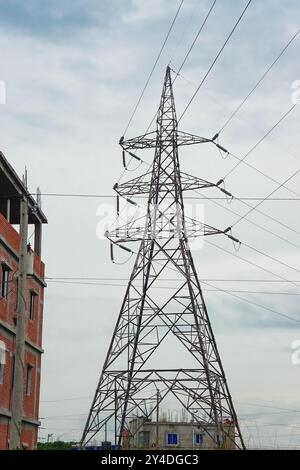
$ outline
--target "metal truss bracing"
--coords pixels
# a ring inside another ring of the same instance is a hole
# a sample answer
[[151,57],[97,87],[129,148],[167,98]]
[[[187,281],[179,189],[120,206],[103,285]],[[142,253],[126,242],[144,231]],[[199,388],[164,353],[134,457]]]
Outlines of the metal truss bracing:
[[[222,365],[189,245],[189,239],[206,235],[223,234],[237,241],[230,233],[230,228],[220,230],[185,216],[183,197],[183,191],[189,189],[219,187],[221,181],[215,184],[180,172],[178,146],[213,142],[211,140],[178,131],[170,68],[167,67],[158,115],[156,131],[127,141],[121,138],[120,143],[124,151],[151,148],[155,149],[152,171],[125,183],[115,186],[118,195],[128,198],[143,194],[148,194],[146,214],[105,234],[113,244],[141,241],[137,255],[88,417],[80,444],[85,445],[105,429],[114,435],[114,442],[121,446],[124,435],[133,432],[129,423],[135,418],[153,419],[158,407],[163,407],[165,402],[175,403],[189,415],[189,419],[211,437],[212,447],[220,447],[231,439],[234,448],[244,448],[244,443]],[[170,271],[177,281],[170,289],[165,286]],[[134,432],[140,431],[138,426]]]
[[[131,150],[136,150],[154,148],[156,149],[157,143],[157,132],[151,132],[135,138],[125,141],[121,137],[120,144],[123,149],[128,151]],[[178,131],[176,128],[176,138],[177,146],[190,145],[195,144],[212,142],[212,139],[209,139],[194,135],[190,134],[186,132]]]
[[[151,185],[152,172],[149,172],[138,177],[121,184],[116,184],[114,188],[119,195],[123,197],[138,195],[149,194]],[[185,173],[181,172],[181,191],[194,190],[212,187],[219,187],[221,180],[217,183],[212,183]],[[172,181],[166,181],[160,190],[163,192],[168,193],[169,190],[172,189],[173,183]]]

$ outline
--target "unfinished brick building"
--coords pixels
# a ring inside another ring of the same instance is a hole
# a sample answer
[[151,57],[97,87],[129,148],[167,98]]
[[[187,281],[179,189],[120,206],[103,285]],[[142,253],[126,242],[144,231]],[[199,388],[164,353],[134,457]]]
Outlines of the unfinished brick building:
[[28,226],[34,228],[34,238],[30,241],[34,247],[28,246],[25,304],[25,340],[23,394],[22,401],[23,413],[20,440],[20,448],[36,449],[39,420],[39,399],[42,344],[43,308],[45,281],[44,276],[44,265],[41,259],[41,244],[42,224],[48,221],[41,210],[40,201],[36,201],[27,192],[26,186],[17,175],[2,153],[0,151],[0,351],[1,355],[0,366],[0,449],[9,449],[10,426],[12,411],[12,398],[14,383],[14,370],[16,343],[17,308],[20,242],[19,226],[20,222],[20,199],[25,196],[28,203]]

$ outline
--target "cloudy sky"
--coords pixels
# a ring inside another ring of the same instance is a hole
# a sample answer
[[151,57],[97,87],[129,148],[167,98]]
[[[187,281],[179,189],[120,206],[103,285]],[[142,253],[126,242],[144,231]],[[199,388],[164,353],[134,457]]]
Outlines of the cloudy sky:
[[[0,1],[1,80],[6,85],[6,104],[0,104],[1,150],[20,175],[27,166],[29,187],[33,193],[39,185],[43,193],[90,194],[109,197],[82,198],[44,195],[42,205],[50,223],[44,230],[43,254],[49,279],[45,307],[41,416],[42,420],[41,440],[50,433],[65,440],[79,438],[102,365],[133,261],[121,266],[110,264],[108,243],[96,236],[100,215],[115,205],[112,188],[122,172],[121,152],[118,144],[180,2],[165,0],[26,0]],[[266,201],[234,227],[234,235],[244,242],[237,253],[228,238],[216,237],[195,252],[195,261],[203,287],[211,319],[247,445],[254,446],[300,446],[300,366],[292,363],[292,342],[299,339],[300,258],[299,173],[286,183],[290,191],[282,187],[272,196],[281,200]],[[300,26],[300,10],[297,0],[253,0],[246,14],[180,123],[180,129],[207,137],[215,134],[259,79]],[[241,159],[269,131],[292,105],[293,83],[300,78],[299,61],[300,33],[254,93],[220,134],[220,143]],[[300,168],[299,141],[299,109],[297,105],[273,132],[269,134],[245,160],[265,175],[242,163],[226,179],[226,188],[237,197],[265,198]],[[126,134],[128,138],[145,132],[157,108],[166,65],[178,69],[212,2],[204,0],[185,0],[171,34],[136,114]],[[212,14],[197,41],[174,86],[178,115],[183,111],[246,4],[244,0],[218,0]],[[211,181],[219,181],[238,161],[230,155],[224,160],[215,147],[197,146],[180,152],[182,170]],[[186,203],[201,205],[206,223],[223,229],[232,225],[250,209],[243,201],[190,200]],[[124,175],[122,181],[137,176],[141,169]],[[207,190],[206,196],[220,196],[215,190]],[[142,157],[151,162],[151,152]],[[245,201],[253,206],[260,201]],[[295,282],[278,282],[284,278]]]

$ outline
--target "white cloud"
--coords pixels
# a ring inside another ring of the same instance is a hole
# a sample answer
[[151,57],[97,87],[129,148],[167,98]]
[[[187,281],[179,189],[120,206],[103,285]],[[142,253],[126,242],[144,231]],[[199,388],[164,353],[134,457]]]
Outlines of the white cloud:
[[135,25],[136,24],[140,25],[141,23],[148,22],[152,22],[156,20],[166,16],[167,14],[170,15],[171,10],[170,6],[175,6],[173,2],[162,0],[132,0],[130,10],[123,14],[122,18],[124,22]]
[[[1,149],[20,174],[27,164],[31,189],[40,185],[45,192],[112,193],[112,187],[122,171],[121,155],[117,143],[146,79],[178,3],[165,0],[135,1],[130,7],[109,15],[105,28],[99,15],[99,27],[85,27],[71,37],[61,30],[57,37],[45,34],[39,37],[27,30],[4,28],[1,33],[2,55],[2,78],[7,86],[7,104],[1,107]],[[46,296],[44,339],[45,353],[42,369],[42,400],[93,395],[125,287],[70,285],[49,284]],[[243,320],[235,331],[230,331],[230,320],[240,320],[242,314],[252,315],[254,311],[220,294],[205,292],[210,313],[217,326],[216,334],[236,400],[268,402],[277,385],[276,401],[297,407],[296,373],[280,349],[292,343],[294,331],[265,328],[272,315],[257,311],[250,328]],[[265,5],[254,5],[255,13],[244,20],[181,123],[183,129],[208,136],[215,133],[287,41],[287,32],[294,28],[295,8],[282,8],[284,21]],[[131,264],[119,268],[110,264],[108,245],[96,237],[98,199],[42,198],[50,226],[45,227],[44,252],[48,276],[129,277]],[[297,59],[298,49],[295,44],[220,137],[220,142],[241,157],[273,125],[290,103],[290,82],[298,78]],[[295,112],[246,160],[281,181],[299,166],[290,151],[298,158],[299,139],[298,124],[299,110]],[[234,11],[241,6],[227,2],[216,11],[216,18],[208,23],[205,35],[200,37],[182,73],[197,86],[233,22]],[[201,16],[197,8],[183,42],[173,51],[175,37],[170,41],[129,130],[131,136],[144,131],[158,106],[165,66],[172,52],[177,65],[189,46],[204,12],[201,1]],[[208,245],[194,255],[200,278],[262,279],[270,276]],[[217,181],[231,169],[235,161],[231,156],[223,161],[217,151],[201,146],[180,151],[180,157],[183,170],[212,181]],[[298,268],[298,249],[243,222],[233,230],[240,239]],[[54,434],[63,433],[55,428],[79,428],[71,434],[78,437],[90,402],[84,401],[42,405],[42,415],[83,414],[66,421],[58,419],[46,423],[42,435],[53,429]],[[227,180],[226,187],[237,196],[264,196],[276,186],[245,166],[241,165]],[[263,203],[261,209],[299,231],[298,202]],[[221,228],[229,226],[238,218],[209,202],[203,202],[205,209],[205,222]],[[256,254],[255,256],[242,247],[239,254],[281,275],[300,278],[296,273]],[[253,212],[250,219],[300,245],[299,235]],[[179,77],[174,86],[179,116],[195,88]],[[260,295],[255,300],[282,311],[297,309],[286,297]],[[210,240],[234,253],[231,241],[218,238]],[[235,200],[229,207],[243,215],[248,208]],[[177,26],[182,31],[191,10],[186,7]],[[57,351],[65,351],[62,362],[57,364]],[[297,191],[299,178],[288,184]],[[240,289],[242,283],[230,283],[231,289]],[[79,339],[85,352],[83,361],[78,345]],[[205,194],[219,196],[217,191],[208,189]],[[259,315],[263,317],[264,330],[260,331]],[[124,176],[123,180],[136,176],[139,172]],[[57,375],[61,384],[57,390]],[[216,285],[226,288],[225,282]]]

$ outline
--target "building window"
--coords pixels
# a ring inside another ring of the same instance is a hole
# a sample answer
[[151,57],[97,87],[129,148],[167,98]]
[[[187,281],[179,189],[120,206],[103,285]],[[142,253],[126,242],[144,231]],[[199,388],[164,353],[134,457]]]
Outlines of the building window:
[[4,377],[4,364],[2,363],[0,363],[0,385],[4,384],[3,383]]
[[178,445],[179,440],[179,436],[178,433],[168,433],[167,436],[167,445],[174,445],[174,446]]
[[1,363],[0,361],[0,385],[4,384],[3,383],[4,377],[4,363]]
[[2,264],[2,271],[1,290],[1,294],[4,299],[6,299],[8,298],[9,290],[9,275],[11,270],[6,264]]
[[14,382],[14,378],[15,362],[15,355],[13,355],[12,359],[11,374],[11,387],[13,390]]
[[26,395],[29,396],[30,396],[31,392],[32,380],[32,369],[33,369],[32,365],[28,364],[27,366],[26,377]]
[[203,442],[203,435],[199,433],[195,433],[194,436],[194,444],[197,445],[201,445]]
[[18,298],[19,282],[17,277],[16,282],[16,311],[18,308]]
[[0,384],[3,384],[4,378],[4,368],[6,360],[6,351],[5,344],[4,342],[0,340]]
[[35,307],[37,294],[33,291],[30,291],[30,301],[29,316],[30,320],[34,321],[35,311]]
[[140,431],[138,435],[138,443],[139,447],[149,447],[150,445],[150,432],[148,431]]

